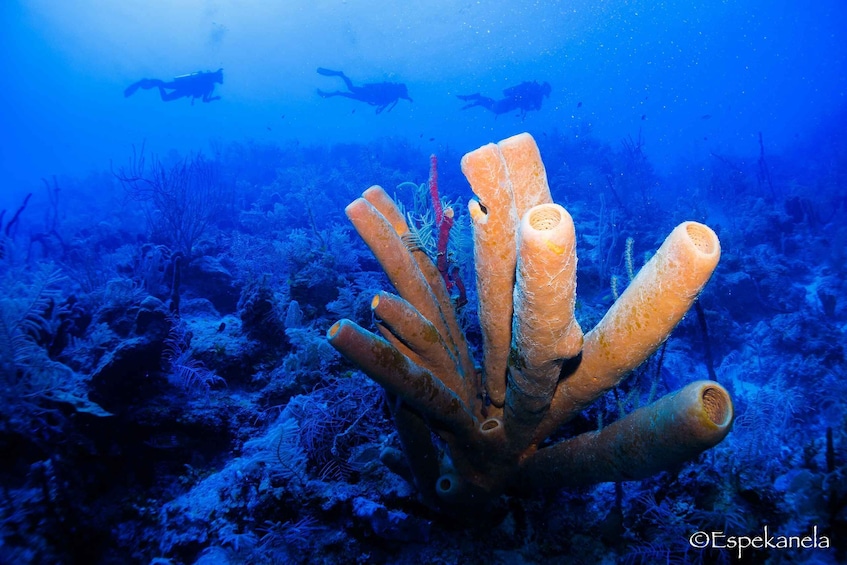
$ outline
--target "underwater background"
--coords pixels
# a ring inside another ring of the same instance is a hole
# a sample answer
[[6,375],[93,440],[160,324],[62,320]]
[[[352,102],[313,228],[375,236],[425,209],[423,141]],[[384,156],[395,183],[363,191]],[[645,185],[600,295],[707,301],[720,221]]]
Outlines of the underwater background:
[[[175,0],[170,2],[9,0],[0,4],[0,546],[0,563],[827,563],[847,563],[847,375],[845,371],[847,217],[847,5],[837,0],[802,3],[783,1],[420,2]],[[481,517],[454,513],[422,500],[402,466],[385,462],[401,446],[384,390],[329,345],[326,331],[344,317],[373,330],[372,297],[392,286],[345,216],[345,207],[371,185],[381,185],[406,211],[424,250],[437,259],[436,201],[456,213],[445,256],[467,293],[452,296],[476,363],[482,362],[467,181],[459,166],[464,153],[526,131],[538,142],[554,201],[568,209],[576,225],[578,265],[576,317],[585,330],[594,326],[675,225],[690,219],[710,225],[720,238],[723,257],[696,305],[657,352],[577,418],[568,431],[594,430],[698,379],[717,381],[731,393],[736,418],[726,439],[692,461],[643,480],[501,495]],[[548,84],[539,98],[514,96],[514,87]],[[436,155],[438,200],[431,197],[431,155]],[[713,543],[699,547],[695,534],[705,532]],[[514,102],[497,115],[495,101]]]

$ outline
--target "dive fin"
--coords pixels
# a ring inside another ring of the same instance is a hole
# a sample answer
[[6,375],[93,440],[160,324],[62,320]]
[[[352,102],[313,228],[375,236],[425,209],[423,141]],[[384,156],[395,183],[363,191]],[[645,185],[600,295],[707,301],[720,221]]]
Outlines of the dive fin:
[[141,86],[144,81],[145,80],[143,80],[132,84],[124,90],[124,97],[128,97],[135,93]]
[[324,76],[343,76],[343,72],[341,71],[336,71],[320,67],[317,69],[317,73]]
[[124,90],[124,96],[128,97],[135,93],[139,88],[145,89],[150,89],[164,85],[164,82],[158,79],[143,79],[132,84]]

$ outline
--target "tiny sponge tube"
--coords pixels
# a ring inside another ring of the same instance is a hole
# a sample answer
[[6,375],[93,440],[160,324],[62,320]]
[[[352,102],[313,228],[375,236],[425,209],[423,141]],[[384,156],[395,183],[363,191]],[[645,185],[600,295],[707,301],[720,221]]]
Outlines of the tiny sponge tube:
[[728,392],[715,381],[696,381],[648,406],[638,409],[601,430],[583,434],[537,451],[526,460],[522,469],[523,477],[534,488],[581,486],[600,482],[638,480],[680,465],[721,442],[729,432],[733,418],[733,406]]

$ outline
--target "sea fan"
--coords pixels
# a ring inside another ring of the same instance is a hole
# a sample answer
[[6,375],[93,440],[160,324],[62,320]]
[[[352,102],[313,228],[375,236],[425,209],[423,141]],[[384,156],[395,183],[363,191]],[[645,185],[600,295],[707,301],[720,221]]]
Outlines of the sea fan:
[[35,394],[43,386],[49,386],[52,363],[43,348],[35,340],[45,328],[50,326],[45,314],[60,294],[53,287],[64,278],[59,270],[50,265],[42,265],[40,269],[31,274],[20,272],[7,271],[0,281],[0,355],[0,377],[10,387],[23,394]]
[[245,470],[256,464],[262,464],[269,467],[273,476],[288,481],[295,480],[302,485],[307,481],[307,456],[300,444],[301,429],[297,420],[293,415],[292,406],[298,406],[300,397],[294,397],[277,420],[270,428],[267,434],[247,441],[244,445],[244,466]]
[[173,317],[169,334],[164,343],[164,358],[170,366],[171,373],[186,391],[198,388],[208,391],[215,386],[226,384],[225,380],[210,370],[200,361],[193,358],[183,324]]

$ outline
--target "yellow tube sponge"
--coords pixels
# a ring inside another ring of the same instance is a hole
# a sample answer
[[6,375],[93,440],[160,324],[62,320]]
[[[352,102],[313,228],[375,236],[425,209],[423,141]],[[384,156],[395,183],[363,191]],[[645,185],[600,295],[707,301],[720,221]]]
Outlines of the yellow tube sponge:
[[462,391],[464,387],[463,382],[456,371],[457,361],[435,327],[410,304],[400,297],[384,292],[379,292],[372,300],[371,305],[375,318],[401,343],[413,353],[418,364],[429,370],[454,392]]
[[[469,381],[464,386],[475,386],[477,372],[465,337],[461,329],[442,276],[430,258],[421,250],[408,245],[404,239],[410,232],[402,213],[394,202],[380,186],[372,186],[346,208],[346,213],[359,234],[372,250],[399,294],[413,306],[426,319],[431,322],[448,348],[449,354],[458,361],[458,378]],[[391,337],[382,332],[384,337],[397,346],[399,345]]]
[[514,306],[513,345],[521,373],[531,380],[551,382],[540,387],[549,394],[557,382],[562,361],[576,356],[583,347],[583,334],[574,316],[576,293],[576,256],[574,224],[570,215],[564,208],[556,204],[544,204],[530,209],[524,216],[519,228],[517,273],[513,299]]
[[511,297],[515,280],[516,248],[514,236],[518,222],[507,172],[498,145],[489,144],[463,156],[461,163],[462,171],[468,179],[479,200],[471,200],[468,205],[473,227],[474,253],[480,322],[482,334],[484,355],[483,368],[485,386],[491,402],[496,406],[503,407],[505,395],[505,381],[511,335],[511,327],[513,310]]
[[398,235],[393,225],[380,211],[364,198],[358,198],[344,210],[358,232],[374,253],[377,260],[400,295],[410,303],[444,335],[449,335],[446,322],[437,299],[427,279],[422,272],[411,252]]
[[529,209],[542,204],[552,203],[546,172],[538,147],[531,135],[527,133],[522,133],[501,141],[497,144],[509,177],[509,183],[511,184],[516,217],[520,220]]
[[474,428],[474,418],[465,404],[460,398],[429,371],[420,367],[411,361],[385,340],[365,330],[350,320],[343,319],[337,322],[329,329],[327,337],[331,345],[346,357],[357,364],[369,377],[381,385],[391,394],[398,396],[437,425],[445,428],[453,434],[464,435],[465,431]]
[[629,372],[646,360],[665,340],[691,306],[711,276],[720,258],[720,243],[715,233],[707,226],[694,222],[684,222],[674,229],[656,253],[644,266],[596,327],[586,335],[581,363],[574,373],[560,383],[553,398],[546,422],[542,424],[536,436],[539,441],[613,387]]
[[505,418],[509,444],[524,447],[550,404],[564,361],[578,355],[582,348],[583,340],[582,330],[574,317],[576,290],[576,267],[575,232],[572,218],[565,209],[556,204],[543,204],[532,208],[525,213],[519,227],[517,272],[513,298],[514,308],[513,332],[507,385]]
[[483,338],[485,384],[489,398],[496,407],[503,407],[505,400],[505,388],[513,310],[511,297],[514,285],[517,254],[515,235],[523,214],[534,206],[552,202],[542,159],[534,139],[526,132],[506,139],[496,144],[488,144],[465,155],[461,162],[461,167],[478,200],[471,200],[468,205],[473,226],[476,276],[480,320]]
[[527,459],[521,470],[522,484],[541,490],[559,488],[564,485],[577,486],[609,481],[622,481],[642,479],[664,470],[680,465],[721,442],[729,432],[733,416],[732,402],[726,390],[714,381],[695,381],[678,391],[662,398],[651,405],[640,408],[599,431],[585,433],[536,452]]
[[[545,443],[559,427],[613,387],[657,349],[683,317],[710,278],[720,258],[720,244],[714,232],[702,224],[687,221],[675,229],[594,329],[584,335],[575,317],[577,259],[574,221],[565,209],[551,202],[543,163],[532,137],[525,133],[467,153],[461,166],[478,199],[470,202],[485,378],[480,377],[441,274],[429,258],[414,245],[407,245],[409,228],[398,208],[380,187],[372,187],[347,207],[347,215],[374,254],[400,296],[379,292],[372,300],[375,325],[382,338],[345,319],[329,328],[328,341],[387,391],[398,434],[423,501],[459,510],[479,509],[497,495],[537,486],[549,490],[564,485],[637,479],[677,465],[721,441],[730,428],[734,409],[726,391],[711,380],[692,384],[599,430],[549,445]],[[433,444],[429,429],[442,440]]]

